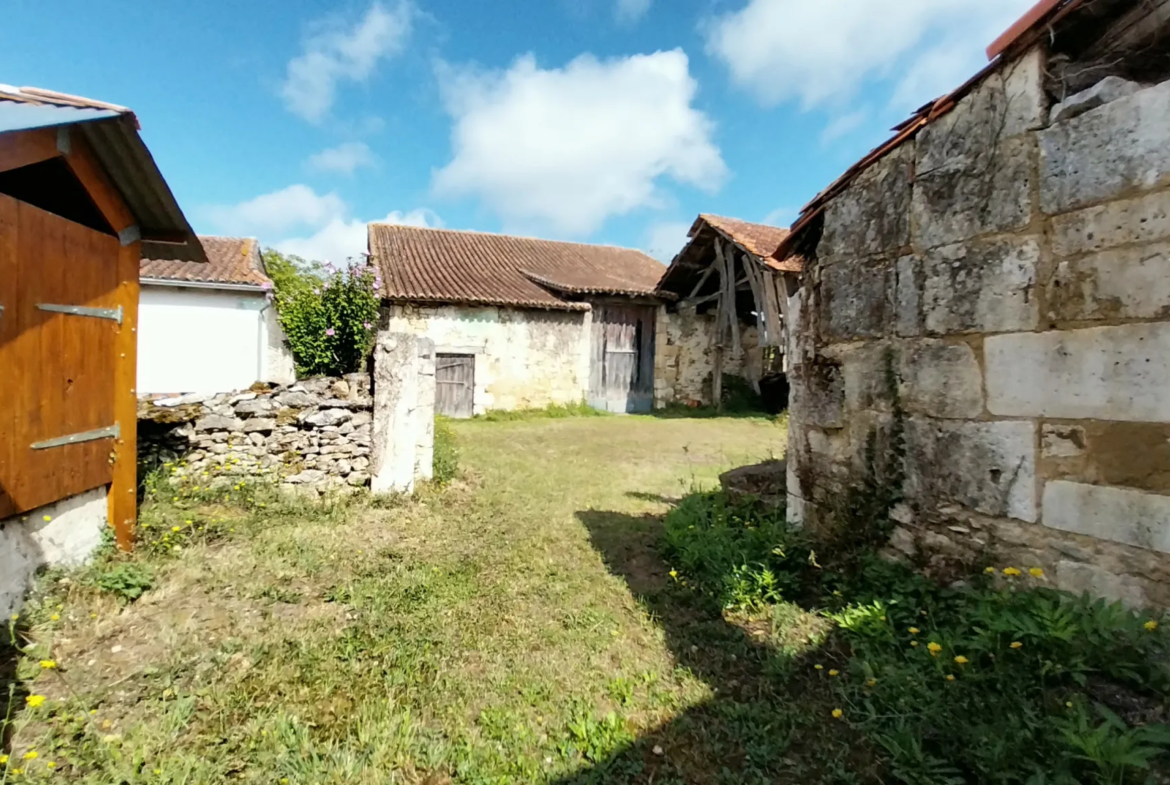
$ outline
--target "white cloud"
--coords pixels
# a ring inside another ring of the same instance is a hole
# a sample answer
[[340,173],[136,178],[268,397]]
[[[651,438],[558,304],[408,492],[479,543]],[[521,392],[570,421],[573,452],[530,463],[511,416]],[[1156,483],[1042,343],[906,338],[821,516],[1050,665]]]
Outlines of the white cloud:
[[860,109],[856,111],[841,115],[830,121],[828,125],[821,132],[820,139],[821,145],[826,145],[854,131],[864,123],[868,116],[868,110]]
[[651,225],[647,231],[645,248],[649,255],[665,263],[671,262],[674,257],[689,242],[688,233],[693,224],[685,222],[662,222]]
[[614,8],[615,19],[621,24],[632,24],[641,20],[648,12],[652,4],[653,0],[616,0]]
[[821,0],[748,0],[747,6],[714,19],[706,31],[708,53],[725,62],[735,83],[753,93],[766,106],[798,98],[806,108],[821,105],[839,105],[853,96],[868,79],[889,77],[896,72],[910,74],[895,87],[897,109],[913,108],[957,86],[986,62],[984,47],[1034,4],[1032,0]]
[[302,184],[296,184],[277,191],[262,195],[235,205],[217,205],[208,207],[201,211],[204,217],[221,231],[234,235],[253,235],[279,234],[299,226],[319,226],[345,214],[347,210],[345,202],[335,193],[319,195],[311,188]]
[[[310,260],[340,262],[357,257],[367,251],[367,222],[354,219],[335,218],[311,235],[284,239],[274,244],[275,248],[283,253],[294,254]],[[378,222],[423,227],[442,227],[442,221],[434,212],[426,209],[417,209],[406,212],[393,211]]]
[[309,168],[317,171],[352,175],[357,168],[372,166],[376,163],[375,156],[367,144],[360,142],[347,142],[332,148],[328,148],[312,155],[307,162]]
[[785,227],[791,224],[797,216],[800,211],[796,208],[785,206],[781,206],[768,213],[760,222],[765,225],[777,227]]
[[382,2],[375,2],[360,21],[349,27],[334,19],[317,25],[317,31],[306,39],[303,52],[288,63],[286,78],[281,89],[281,95],[288,110],[310,122],[318,122],[328,115],[334,103],[339,81],[363,82],[370,76],[379,60],[402,52],[409,38],[416,11],[410,0],[399,0],[397,5],[389,9]]
[[531,55],[519,57],[508,71],[483,73],[443,66],[439,67],[445,107],[453,119],[453,160],[434,177],[435,193],[446,196],[478,196],[510,225],[535,226],[561,234],[588,235],[610,217],[663,202],[658,180],[665,177],[713,191],[725,180],[726,167],[712,139],[712,121],[691,105],[698,86],[689,73],[687,56],[680,50],[601,61],[586,53],[562,68],[541,70]]

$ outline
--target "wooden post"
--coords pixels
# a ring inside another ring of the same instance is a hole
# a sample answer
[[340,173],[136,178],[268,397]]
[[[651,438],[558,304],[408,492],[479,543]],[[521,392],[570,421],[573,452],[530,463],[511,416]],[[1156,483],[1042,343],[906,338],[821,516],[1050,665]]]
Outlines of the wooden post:
[[141,243],[136,241],[121,248],[118,259],[118,286],[116,292],[116,302],[123,308],[123,322],[115,340],[114,375],[114,414],[120,428],[120,436],[115,443],[113,477],[108,499],[108,519],[115,531],[118,546],[125,551],[133,548],[137,508],[137,336]]

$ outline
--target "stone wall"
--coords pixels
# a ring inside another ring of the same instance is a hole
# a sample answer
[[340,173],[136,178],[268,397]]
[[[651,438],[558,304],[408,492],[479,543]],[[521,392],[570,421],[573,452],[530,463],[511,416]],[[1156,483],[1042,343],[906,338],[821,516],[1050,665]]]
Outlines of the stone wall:
[[792,401],[789,458],[790,513],[813,526],[825,520],[842,489],[879,469],[866,453],[899,457],[890,436],[902,431],[906,460],[888,476],[904,475],[906,503],[895,508],[894,548],[934,569],[984,563],[1045,568],[1047,579],[1074,591],[1087,590],[1136,604],[1170,604],[1170,350],[1170,83],[1116,91],[1106,103],[1071,100],[1051,110],[1043,88],[1043,54],[1037,50],[991,76],[952,111],[868,169],[828,206],[818,247],[791,308],[799,314],[791,337]]
[[177,464],[177,476],[207,477],[210,486],[231,484],[241,478],[259,479],[321,492],[347,487],[362,488],[369,485],[373,402],[368,375],[357,374],[341,379],[318,378],[269,389],[258,385],[251,391],[213,395],[192,395],[140,403],[139,461],[148,467],[165,461]]
[[589,346],[591,315],[587,312],[542,311],[491,307],[390,305],[382,326],[391,333],[406,333],[431,339],[437,353],[474,355],[474,413],[478,415],[490,410],[511,410],[577,403],[585,398],[589,380]]
[[[715,322],[713,314],[699,314],[693,309],[676,310],[665,306],[658,309],[655,358],[654,405],[658,408],[674,404],[691,405],[713,405],[712,394],[715,348]],[[737,353],[729,349],[725,352],[723,366],[725,375],[744,376],[753,368],[758,375],[761,358],[756,327],[741,326],[743,330],[741,338],[743,351]]]

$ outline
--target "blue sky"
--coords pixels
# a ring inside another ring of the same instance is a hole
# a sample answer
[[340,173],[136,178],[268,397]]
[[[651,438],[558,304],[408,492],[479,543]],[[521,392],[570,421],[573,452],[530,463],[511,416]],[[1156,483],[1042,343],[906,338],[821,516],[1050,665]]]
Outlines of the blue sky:
[[0,83],[43,87],[123,104],[137,111],[146,141],[197,232],[255,236],[267,245],[317,258],[339,259],[365,250],[365,222],[380,220],[636,246],[667,260],[682,246],[686,229],[700,211],[786,226],[808,200],[877,142],[915,107],[956,86],[985,63],[983,48],[1031,5],[1033,0],[398,0],[238,0],[232,3],[123,0],[5,0],[0,42]]

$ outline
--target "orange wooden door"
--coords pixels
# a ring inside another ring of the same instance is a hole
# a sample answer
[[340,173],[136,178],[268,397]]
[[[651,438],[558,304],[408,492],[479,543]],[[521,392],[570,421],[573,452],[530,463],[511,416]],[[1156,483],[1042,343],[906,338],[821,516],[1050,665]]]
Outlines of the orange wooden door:
[[114,405],[115,339],[121,327],[114,318],[60,312],[54,308],[78,306],[105,311],[115,309],[120,244],[118,239],[0,194],[0,349],[0,519],[111,483],[113,438],[102,438],[48,447],[42,444],[115,426]]

